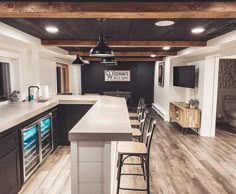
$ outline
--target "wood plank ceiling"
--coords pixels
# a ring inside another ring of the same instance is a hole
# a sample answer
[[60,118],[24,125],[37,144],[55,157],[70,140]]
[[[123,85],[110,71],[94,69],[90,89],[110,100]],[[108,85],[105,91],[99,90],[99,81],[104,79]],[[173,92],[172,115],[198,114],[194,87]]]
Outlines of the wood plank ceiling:
[[[236,14],[234,18],[232,13],[229,17],[230,10],[236,13],[236,9],[226,5],[223,10],[217,10],[221,4],[210,4],[215,12],[225,13],[225,17],[219,18],[215,18],[211,15],[207,15],[211,18],[206,18],[202,12],[209,13],[209,3],[204,7],[198,3],[192,3],[190,7],[186,6],[185,8],[187,13],[189,8],[200,13],[198,18],[190,18],[178,17],[178,14],[168,18],[158,17],[160,18],[146,18],[140,19],[139,17],[133,18],[117,18],[115,17],[106,19],[103,23],[103,31],[109,46],[113,47],[117,57],[129,57],[150,58],[150,54],[154,53],[158,56],[165,56],[176,55],[178,51],[190,46],[205,46],[207,40],[211,39],[231,31],[236,30]],[[45,14],[45,18],[41,15],[33,15],[33,11],[40,11],[40,6],[36,7],[39,2],[28,4],[35,8],[31,10],[21,7],[21,3],[17,4],[9,4],[5,2],[0,2],[0,21],[29,34],[41,39],[43,45],[50,46],[58,46],[68,51],[73,55],[78,54],[82,56],[87,57],[91,48],[95,45],[101,30],[101,25],[96,19],[98,15],[94,13],[94,18],[84,18],[79,16],[76,18],[66,18],[66,15],[54,18],[50,17],[46,19],[47,14]],[[169,20],[174,21],[174,25],[165,27],[155,26],[156,21]],[[58,28],[59,32],[55,34],[51,34],[45,31],[46,26],[54,26]],[[191,33],[191,29],[201,26],[206,30],[201,34],[196,35]],[[29,11],[31,16],[23,18],[24,14],[20,16],[19,7],[21,8],[20,12]],[[145,12],[157,10],[149,6],[145,8]],[[162,46],[171,46],[170,51],[163,51]],[[89,9],[92,9],[96,4],[96,2],[90,2]],[[51,11],[55,3],[48,3],[47,5]],[[187,4],[179,1],[177,5],[185,5]],[[170,10],[167,6],[162,12]],[[168,0],[171,6],[171,2],[177,2]],[[3,9],[4,5],[9,9]],[[45,10],[45,4],[41,10]],[[205,9],[200,10],[198,6]],[[124,7],[121,5],[121,12]],[[73,11],[77,11],[76,9],[70,9]],[[10,12],[12,15],[8,16]],[[225,8],[228,12],[224,11]],[[181,8],[175,8],[178,10]]]

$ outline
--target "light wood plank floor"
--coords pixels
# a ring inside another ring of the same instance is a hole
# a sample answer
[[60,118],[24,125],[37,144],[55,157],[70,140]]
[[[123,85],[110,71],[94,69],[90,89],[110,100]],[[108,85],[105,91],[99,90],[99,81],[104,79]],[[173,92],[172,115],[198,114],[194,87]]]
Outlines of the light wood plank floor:
[[[204,194],[211,193],[217,194],[236,193],[236,134],[232,134],[225,131],[218,130],[215,138],[200,137],[195,135],[184,135],[178,130],[168,123],[164,122],[158,117],[158,122],[159,120],[154,136],[151,153],[151,194],[182,194],[186,193],[197,194]],[[59,147],[38,170],[25,185],[20,194],[70,194],[70,158],[69,147]],[[123,186],[131,186],[141,187],[145,186],[144,182],[142,177],[135,178],[131,177],[125,177],[120,181]],[[121,191],[121,194],[141,194],[144,192],[133,192]],[[139,171],[139,168],[130,167],[123,170],[127,171]]]

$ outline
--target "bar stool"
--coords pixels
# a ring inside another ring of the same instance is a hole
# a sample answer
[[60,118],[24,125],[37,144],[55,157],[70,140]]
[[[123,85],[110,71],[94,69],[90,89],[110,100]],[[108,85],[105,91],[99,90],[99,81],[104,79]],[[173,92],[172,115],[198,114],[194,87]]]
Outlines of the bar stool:
[[132,118],[138,118],[139,112],[140,114],[141,107],[145,102],[146,101],[142,98],[140,98],[139,101],[138,106],[136,112],[129,112],[129,117]]
[[141,114],[143,114],[142,119],[141,119],[139,128],[132,128],[133,134],[132,132],[132,136],[135,140],[136,138],[139,142],[143,142],[143,137],[145,126],[146,121],[147,123],[147,116],[149,112],[150,111],[146,110]]
[[[150,151],[152,139],[154,131],[156,124],[156,120],[153,118],[151,118],[149,126],[147,130],[146,135],[145,143],[135,142],[119,142],[117,147],[118,153],[118,157],[119,165],[118,163],[117,182],[117,194],[119,194],[120,188],[121,190],[140,191],[147,191],[148,194],[150,194],[150,186],[149,173],[150,175],[149,165]],[[121,176],[125,176],[123,175],[139,176],[143,176],[146,181],[146,188],[142,189],[143,188],[124,188],[120,187],[120,182]],[[143,168],[143,172],[142,174],[136,173],[122,173],[122,169],[123,165],[139,165]],[[126,158],[127,159],[131,157],[137,157],[141,159],[141,163],[125,163]]]
[[143,116],[143,112],[144,112],[146,108],[146,104],[144,103],[140,108],[139,114],[137,119],[130,119],[130,123],[132,127],[136,127],[137,128],[138,126],[138,129],[140,125],[140,121],[144,118],[142,118]]

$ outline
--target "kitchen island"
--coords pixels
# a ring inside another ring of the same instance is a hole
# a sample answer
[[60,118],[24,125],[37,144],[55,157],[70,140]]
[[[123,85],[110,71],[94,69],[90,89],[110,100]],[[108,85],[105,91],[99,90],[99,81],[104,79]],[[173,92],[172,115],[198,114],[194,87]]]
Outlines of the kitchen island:
[[69,133],[69,140],[71,141],[72,179],[72,194],[89,194],[93,193],[100,194],[109,194],[114,193],[115,187],[115,172],[116,150],[116,141],[128,141],[132,139],[132,133],[128,113],[126,102],[124,98],[111,97],[105,96],[100,96],[92,107],[78,123],[74,127]]
[[[5,104],[0,106],[0,136],[4,136],[8,133],[9,129],[32,118],[60,105],[89,105],[93,106],[89,110],[72,129],[69,134],[69,138],[71,142],[72,182],[72,193],[80,194],[93,193],[112,194],[113,183],[115,171],[116,141],[120,141],[131,140],[132,135],[131,130],[126,102],[124,98],[104,96],[76,95],[71,96],[56,96],[44,103],[28,102],[13,104]],[[62,117],[62,120],[67,118]]]

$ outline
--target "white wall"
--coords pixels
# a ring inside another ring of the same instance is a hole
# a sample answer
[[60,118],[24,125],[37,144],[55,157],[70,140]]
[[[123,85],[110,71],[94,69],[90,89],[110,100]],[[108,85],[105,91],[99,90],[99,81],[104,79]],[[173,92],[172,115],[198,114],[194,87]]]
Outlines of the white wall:
[[81,66],[77,65],[75,66],[71,65],[70,68],[70,80],[71,92],[73,92],[73,94],[81,94],[81,90],[82,92],[81,87]]
[[[166,64],[166,69],[165,73],[166,77],[165,84],[164,88],[160,88],[157,84],[155,84],[154,91],[155,96],[154,99],[154,103],[156,103],[162,108],[161,110],[165,113],[166,117],[169,117],[169,102],[184,102],[188,103],[191,98],[198,99],[200,103],[199,102],[199,107],[202,112],[202,124],[200,130],[200,135],[205,136],[214,136],[213,132],[210,129],[212,124],[210,118],[213,110],[212,103],[213,93],[210,92],[214,87],[214,83],[213,83],[215,67],[214,61],[215,57],[211,58],[204,58],[204,60],[200,60],[194,61],[184,59],[180,60],[177,58],[169,58],[165,60]],[[197,88],[193,89],[189,88],[185,88],[173,86],[173,66],[183,66],[185,65],[195,65],[196,69],[198,73],[198,78],[196,81]],[[158,64],[157,62],[155,73],[155,80],[157,80],[158,74]],[[169,120],[165,119],[167,121]]]
[[[174,57],[169,57],[165,59],[166,65],[165,78],[165,84],[164,88],[160,88],[157,83],[158,75],[158,62],[156,63],[155,70],[155,76],[154,97],[154,103],[158,105],[162,111],[166,114],[166,117],[169,116],[169,102],[176,101],[188,102],[191,97],[195,97],[200,101],[199,108],[202,110],[200,135],[204,136],[213,137],[215,136],[215,120],[217,101],[218,75],[219,59],[236,54],[236,31],[234,31],[229,33],[208,41],[208,46],[201,48],[189,48],[182,51],[178,52],[178,56]],[[191,89],[181,88],[177,87],[173,87],[173,67],[178,65],[195,65],[199,71],[199,75],[198,86],[195,90]]]
[[57,91],[56,74],[56,62],[54,60],[46,58],[40,58],[40,80],[39,85],[42,86],[49,86],[49,91],[50,95],[56,95]]
[[[11,63],[10,64],[11,82],[12,90],[19,90],[21,93],[21,100],[26,99],[28,94],[28,87],[31,85],[45,86],[45,85],[49,86],[49,91],[51,96],[55,95],[57,90],[56,87],[56,62],[67,64],[69,64],[73,61],[73,57],[67,55],[67,52],[59,48],[48,49],[40,45],[40,40],[25,33],[4,24],[0,23],[0,39],[1,43],[0,48],[0,60]],[[80,94],[81,88],[81,79],[80,66],[73,66],[71,65],[69,75],[70,73],[70,91],[74,94]]]
[[165,61],[164,80],[164,86],[159,86],[158,83],[158,71],[159,63],[161,62],[156,62],[155,66],[154,81],[154,102],[156,107],[162,112],[164,116],[164,120],[168,121],[169,119],[169,113],[168,109],[169,105],[169,101],[170,95],[169,96],[170,78],[170,58],[166,58]]

